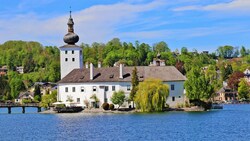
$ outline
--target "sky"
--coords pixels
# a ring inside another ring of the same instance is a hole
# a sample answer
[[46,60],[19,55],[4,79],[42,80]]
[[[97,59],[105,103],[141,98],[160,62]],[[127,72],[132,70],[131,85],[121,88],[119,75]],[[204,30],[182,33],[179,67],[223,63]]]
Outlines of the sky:
[[63,37],[67,32],[67,23],[69,16],[70,6],[72,11],[72,16],[75,23],[75,33],[79,35],[80,40],[77,44],[85,43],[92,44],[93,42],[106,43],[114,38],[118,38],[123,42],[130,42],[134,43],[138,40],[141,43],[145,43],[152,45],[161,41],[165,41],[171,50],[180,49],[185,46],[190,50],[196,49],[199,51],[207,51],[214,52],[219,46],[230,45],[237,47],[244,46],[250,50],[250,0],[10,0],[6,1],[2,0],[0,7],[0,45],[9,40],[39,41],[43,46],[64,46]]

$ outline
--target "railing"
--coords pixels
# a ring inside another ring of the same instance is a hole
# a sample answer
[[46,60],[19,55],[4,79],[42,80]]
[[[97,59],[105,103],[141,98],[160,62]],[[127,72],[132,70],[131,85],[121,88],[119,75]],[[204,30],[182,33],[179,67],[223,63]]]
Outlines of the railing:
[[0,107],[40,107],[39,104],[40,103],[28,103],[24,104],[16,103],[0,103]]

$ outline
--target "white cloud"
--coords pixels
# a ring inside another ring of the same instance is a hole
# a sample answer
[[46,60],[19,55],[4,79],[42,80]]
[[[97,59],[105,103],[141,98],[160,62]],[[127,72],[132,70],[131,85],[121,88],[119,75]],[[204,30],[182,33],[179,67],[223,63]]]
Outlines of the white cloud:
[[203,6],[199,5],[195,5],[180,7],[173,9],[175,11],[182,11],[193,10],[197,10],[214,11],[227,11],[231,12],[231,11],[235,12],[236,11],[240,11],[244,12],[246,11],[250,11],[250,0],[232,0],[231,2],[227,2],[214,4]]
[[[118,3],[110,5],[101,5],[93,6],[89,8],[73,13],[73,16],[75,24],[75,31],[80,37],[80,42],[91,43],[95,41],[100,42],[105,42],[113,38],[117,34],[117,30],[121,24],[130,24],[135,22],[138,18],[138,14],[143,12],[152,10],[158,7],[161,7],[165,2],[161,0],[156,0],[150,3],[142,4],[138,4],[134,5],[127,3]],[[58,17],[50,19],[44,20],[39,19],[39,16],[33,13],[31,13],[24,15],[20,15],[8,20],[4,19],[0,20],[1,25],[0,32],[3,34],[0,34],[0,43],[9,40],[35,40],[45,44],[46,45],[60,45],[64,44],[62,40],[63,36],[67,33],[67,22],[69,15],[65,15]]]

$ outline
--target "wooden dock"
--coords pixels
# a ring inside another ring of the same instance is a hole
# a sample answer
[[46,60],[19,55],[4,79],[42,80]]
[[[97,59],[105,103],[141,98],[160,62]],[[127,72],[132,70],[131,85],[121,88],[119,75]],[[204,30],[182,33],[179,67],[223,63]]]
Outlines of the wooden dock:
[[25,108],[28,107],[32,107],[37,108],[37,111],[40,112],[41,112],[41,106],[40,108],[39,103],[29,103],[25,104],[13,103],[0,103],[0,108],[8,108],[8,113],[11,114],[11,108],[20,107],[22,108],[22,113],[25,113]]

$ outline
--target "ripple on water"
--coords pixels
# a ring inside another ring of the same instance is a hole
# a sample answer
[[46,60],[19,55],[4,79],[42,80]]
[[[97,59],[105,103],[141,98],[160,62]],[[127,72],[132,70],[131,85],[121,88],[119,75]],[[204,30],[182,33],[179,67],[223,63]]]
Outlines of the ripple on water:
[[171,112],[147,114],[88,114],[84,113],[76,114],[34,114],[35,112],[28,114],[0,114],[0,136],[1,140],[67,140],[127,140],[178,140],[182,141],[205,140],[248,140],[250,137],[249,130],[250,132],[250,105],[225,105],[223,110],[204,112],[187,113],[185,112]]

